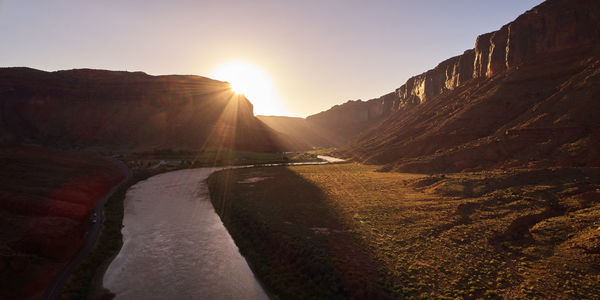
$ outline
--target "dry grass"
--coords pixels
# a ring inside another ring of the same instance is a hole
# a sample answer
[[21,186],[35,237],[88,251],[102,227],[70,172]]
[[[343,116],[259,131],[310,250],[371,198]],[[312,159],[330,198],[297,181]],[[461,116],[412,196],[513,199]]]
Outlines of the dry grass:
[[[507,172],[462,173],[430,176],[426,175],[378,172],[374,167],[355,164],[234,170],[215,174],[209,181],[214,203],[227,203],[229,211],[218,210],[241,249],[255,269],[274,267],[265,257],[278,257],[284,264],[287,257],[270,248],[259,245],[267,234],[270,240],[292,239],[294,247],[325,253],[325,262],[342,262],[322,271],[323,276],[340,283],[339,290],[324,290],[342,297],[357,297],[365,294],[396,297],[475,298],[595,298],[600,292],[600,171],[596,169],[573,168],[549,170],[518,170]],[[307,271],[291,268],[285,278],[277,277],[277,270],[256,272],[276,294],[285,294],[288,287],[303,290],[302,280]],[[256,184],[237,183],[247,177],[272,177]],[[244,230],[255,223],[264,226],[256,230]],[[346,258],[357,260],[348,268]],[[273,276],[284,283],[271,284]],[[316,296],[324,295],[307,290],[307,295]],[[358,283],[343,285],[347,281],[355,278]],[[311,210],[319,207],[318,214]],[[338,245],[345,237],[347,242]]]

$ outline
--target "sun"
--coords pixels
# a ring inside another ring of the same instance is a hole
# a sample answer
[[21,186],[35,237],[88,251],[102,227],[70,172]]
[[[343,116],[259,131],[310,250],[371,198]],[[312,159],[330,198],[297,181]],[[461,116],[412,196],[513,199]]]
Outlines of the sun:
[[235,93],[244,95],[254,106],[254,111],[256,115],[283,115],[282,105],[276,94],[275,89],[268,75],[259,67],[252,64],[241,61],[231,61],[220,66],[212,73],[211,77],[215,79],[229,82],[231,88]]

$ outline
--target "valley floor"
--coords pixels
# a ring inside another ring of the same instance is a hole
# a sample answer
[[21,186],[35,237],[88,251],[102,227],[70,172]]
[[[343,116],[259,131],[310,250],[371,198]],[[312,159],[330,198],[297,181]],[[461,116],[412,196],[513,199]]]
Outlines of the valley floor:
[[243,254],[268,290],[284,299],[295,298],[386,298],[390,297],[439,298],[595,298],[600,292],[600,170],[585,168],[521,170],[435,175],[377,172],[376,167],[351,163],[343,164],[226,170],[212,175],[208,181],[214,206]]

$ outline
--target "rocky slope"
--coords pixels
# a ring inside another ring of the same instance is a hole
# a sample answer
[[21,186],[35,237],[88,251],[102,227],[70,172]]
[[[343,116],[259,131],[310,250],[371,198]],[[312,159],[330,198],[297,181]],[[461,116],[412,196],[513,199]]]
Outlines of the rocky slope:
[[311,126],[321,129],[332,142],[337,145],[343,145],[357,137],[364,129],[374,125],[378,121],[392,112],[394,101],[396,97],[395,93],[390,93],[378,98],[367,101],[357,100],[350,100],[341,105],[337,105],[326,111],[315,114],[307,117],[306,120]]
[[600,80],[600,2],[588,0],[549,0],[530,10],[497,31],[481,35],[477,39],[474,48],[441,63],[433,69],[411,78],[392,93],[364,102],[349,102],[306,119],[331,127],[338,123],[354,124],[353,132],[344,136],[352,142],[344,153],[361,160],[387,164],[393,169],[414,171],[433,170],[459,170],[506,166],[556,164],[600,165],[598,153],[598,129],[600,124],[595,115],[600,109],[596,99],[600,94],[598,87]]
[[[408,79],[406,83],[393,92],[369,101],[351,101],[307,118],[324,123],[326,119],[331,118],[336,121],[349,122],[354,119],[358,122],[373,120],[408,106],[422,103],[444,92],[453,90],[464,83],[477,78],[490,78],[512,68],[517,67],[540,55],[561,52],[583,48],[598,47],[600,33],[600,17],[597,13],[600,5],[597,1],[587,0],[568,1],[564,0],[551,0],[543,3],[520,16],[515,20],[496,31],[481,35],[477,38],[474,49],[467,50],[461,55],[450,58],[442,62],[432,69]],[[336,116],[336,112],[342,113]]]
[[252,104],[244,97],[233,93],[227,83],[196,76],[151,76],[141,72],[120,72],[86,69],[52,72],[47,72],[25,68],[1,68],[0,73],[0,141],[11,142],[33,142],[47,145],[139,149],[169,148],[178,149],[198,149],[204,147],[223,147],[246,150],[263,151],[283,150],[287,138],[272,130],[254,117]]
[[337,140],[332,130],[320,126],[304,118],[279,116],[264,116],[258,115],[257,118],[273,129],[295,139],[296,144],[301,145],[306,145],[306,147],[299,147],[299,149],[307,149],[313,147],[331,147],[341,145],[341,142]]

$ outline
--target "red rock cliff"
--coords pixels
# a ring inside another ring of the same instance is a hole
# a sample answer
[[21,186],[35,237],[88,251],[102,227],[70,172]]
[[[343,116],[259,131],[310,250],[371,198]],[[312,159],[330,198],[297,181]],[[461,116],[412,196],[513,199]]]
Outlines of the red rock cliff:
[[446,91],[452,90],[473,79],[494,77],[512,68],[516,68],[534,58],[572,50],[597,49],[600,45],[600,0],[549,0],[524,13],[512,22],[493,32],[483,34],[477,37],[474,49],[467,50],[461,55],[453,57],[442,62],[434,68],[424,73],[410,78],[392,93],[364,102],[348,102],[307,118],[310,121],[330,127],[341,126],[346,128],[348,124],[355,124],[375,121],[407,106],[420,104]]
[[[600,15],[594,12],[600,11],[600,1],[590,0],[579,0],[573,1],[556,0],[545,2],[520,16],[515,20],[496,31],[481,35],[477,38],[474,49],[467,50],[462,55],[451,58],[441,63],[433,69],[411,78],[402,86],[396,90],[397,99],[400,103],[396,107],[408,104],[420,103],[447,90],[451,90],[465,82],[474,78],[495,76],[507,70],[518,66],[536,57],[573,49],[594,48],[600,46]],[[568,1],[570,5],[563,5]]]

